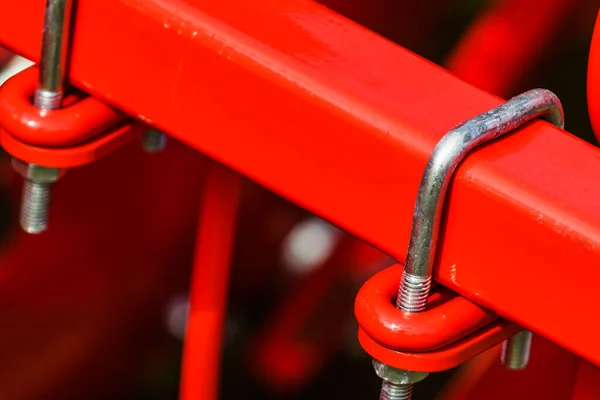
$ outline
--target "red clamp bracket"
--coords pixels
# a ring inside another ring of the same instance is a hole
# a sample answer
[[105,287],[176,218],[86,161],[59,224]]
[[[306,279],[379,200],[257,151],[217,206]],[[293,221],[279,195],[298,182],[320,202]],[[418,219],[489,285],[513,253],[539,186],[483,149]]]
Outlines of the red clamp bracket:
[[359,341],[366,352],[374,358],[388,365],[405,370],[431,372],[446,370],[457,366],[478,354],[502,342],[516,333],[522,328],[501,319],[494,313],[479,306],[441,286],[436,286],[428,299],[428,309],[419,313],[409,313],[397,309],[394,305],[403,268],[401,264],[396,264],[371,277],[359,290],[355,303],[355,313],[359,326]]
[[559,99],[549,91],[538,89],[526,92],[487,112],[479,115],[457,126],[443,136],[436,146],[426,165],[417,194],[405,266],[396,265],[374,276],[365,283],[357,295],[355,312],[359,325],[359,340],[365,351],[373,357],[375,371],[383,380],[381,399],[402,398],[409,399],[413,384],[425,378],[428,373],[452,368],[519,333],[525,339],[513,341],[514,345],[505,344],[504,364],[513,369],[521,369],[527,362],[531,334],[466,300],[453,294],[448,290],[439,287],[430,297],[434,261],[445,196],[455,169],[465,156],[480,145],[510,132],[534,118],[542,117],[558,126],[563,127],[563,112]]
[[429,296],[427,310],[420,313],[408,313],[399,311],[393,303],[396,297],[403,268],[401,264],[395,264],[370,278],[361,288],[356,297],[355,306],[355,314],[360,327],[375,341],[391,349],[420,352],[438,349],[456,341],[499,318],[496,314],[477,305],[441,286],[437,286]]
[[33,105],[31,101],[36,87],[38,72],[36,67],[31,67],[10,78],[0,89],[0,120],[2,124],[0,131],[0,141],[5,150],[15,158],[31,163],[48,167],[67,168],[88,164],[106,155],[134,139],[148,129],[144,124],[130,120],[126,116],[92,97],[87,97],[79,93],[67,97],[64,101],[65,108],[49,111],[40,110]]

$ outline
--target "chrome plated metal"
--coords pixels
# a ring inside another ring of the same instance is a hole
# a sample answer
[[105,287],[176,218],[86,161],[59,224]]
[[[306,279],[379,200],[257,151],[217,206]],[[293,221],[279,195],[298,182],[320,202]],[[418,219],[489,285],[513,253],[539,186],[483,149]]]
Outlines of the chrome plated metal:
[[512,131],[531,120],[540,117],[561,128],[565,126],[562,105],[556,95],[545,89],[535,89],[526,92],[485,113],[479,115],[459,125],[450,131],[439,141],[430,157],[423,174],[417,196],[414,212],[406,263],[397,299],[397,308],[410,312],[419,312],[425,309],[431,285],[432,269],[444,201],[449,183],[455,169],[467,154],[482,144]]
[[67,62],[67,55],[69,44],[71,15],[72,11],[72,0],[47,0],[46,3],[41,55],[39,66],[39,83],[35,98],[34,104],[39,108],[46,110],[56,109],[60,107],[64,93]]

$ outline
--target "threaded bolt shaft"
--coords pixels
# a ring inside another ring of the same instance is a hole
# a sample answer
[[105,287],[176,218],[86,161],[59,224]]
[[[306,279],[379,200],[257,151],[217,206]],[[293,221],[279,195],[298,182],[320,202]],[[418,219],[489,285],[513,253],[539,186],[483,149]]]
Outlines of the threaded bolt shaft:
[[20,218],[20,224],[23,230],[31,234],[37,234],[46,230],[48,225],[48,220],[50,197],[50,184],[46,183],[40,183],[29,180],[25,180],[21,203]]
[[504,341],[501,356],[502,364],[507,368],[513,370],[521,370],[525,368],[529,361],[532,338],[532,334],[529,330],[524,330]]
[[431,276],[423,277],[404,272],[401,279],[401,282],[396,303],[396,307],[402,311],[411,312],[421,312],[426,308],[431,286]]
[[[397,298],[396,301],[396,307],[402,311],[411,312],[421,312],[426,308],[431,286],[431,276],[423,277],[404,272],[402,276]],[[382,385],[380,396],[380,400],[410,400],[412,397],[412,384],[399,384],[393,383],[384,379]]]
[[34,106],[42,110],[55,110],[60,108],[61,106],[64,95],[64,92],[53,92],[51,91],[38,89],[35,93],[34,100]]
[[410,400],[412,396],[412,384],[397,384],[383,380],[380,396],[380,400]]

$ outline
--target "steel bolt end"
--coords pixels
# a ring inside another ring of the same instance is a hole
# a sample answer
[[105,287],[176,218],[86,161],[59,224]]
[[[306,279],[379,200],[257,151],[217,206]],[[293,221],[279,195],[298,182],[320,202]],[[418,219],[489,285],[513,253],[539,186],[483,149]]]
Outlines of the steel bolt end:
[[167,136],[163,133],[155,129],[151,129],[142,136],[142,147],[146,152],[150,153],[154,153],[162,151],[166,146],[167,140]]
[[521,370],[525,368],[529,361],[532,338],[532,334],[529,330],[524,330],[504,341],[501,356],[501,363],[507,368],[511,370]]
[[426,308],[431,287],[432,276],[424,277],[418,276],[403,272],[399,291],[395,306],[402,311],[411,312],[421,312]]
[[20,216],[20,224],[23,230],[31,234],[37,234],[41,233],[47,229],[50,199],[50,183],[40,183],[29,180],[25,180],[21,203]]
[[42,110],[55,110],[61,108],[62,102],[64,96],[64,92],[60,91],[58,92],[39,89],[35,91],[34,100],[34,106]]
[[412,392],[413,384],[395,384],[384,380],[382,384],[380,395],[380,400],[410,400],[412,397]]

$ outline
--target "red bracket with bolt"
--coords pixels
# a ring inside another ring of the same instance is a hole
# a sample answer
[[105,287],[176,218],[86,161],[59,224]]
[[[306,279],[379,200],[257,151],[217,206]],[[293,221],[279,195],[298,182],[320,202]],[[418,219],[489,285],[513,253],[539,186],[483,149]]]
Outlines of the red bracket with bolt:
[[446,370],[457,366],[480,353],[501,343],[521,330],[521,328],[500,318],[493,312],[486,310],[445,288],[437,286],[429,297],[427,310],[419,313],[410,313],[399,310],[395,306],[396,296],[403,266],[398,263],[369,278],[357,294],[355,305],[355,314],[360,327],[359,332],[359,340],[365,351],[375,359],[395,368],[412,371],[431,372]]
[[[373,356],[376,363],[376,371],[382,379],[381,400],[404,399],[409,400],[419,372],[437,371],[453,367],[509,338],[514,339],[505,344],[502,361],[510,369],[522,369],[527,363],[532,334],[526,331],[513,338],[522,329],[507,322],[496,319],[493,315],[459,300],[450,301],[429,319],[433,302],[430,296],[434,262],[445,197],[454,172],[460,162],[478,146],[509,133],[535,118],[543,118],[561,128],[564,124],[563,110],[559,99],[551,91],[536,89],[518,95],[500,106],[467,120],[448,132],[438,143],[428,161],[422,176],[415,205],[406,262],[401,274],[392,273],[376,275],[374,284],[364,286],[357,300],[357,317],[361,326],[359,333],[361,343],[367,352]],[[395,312],[391,302],[398,281],[399,286],[395,300]],[[422,336],[418,348],[411,343]],[[455,310],[452,316],[444,315],[449,310]],[[462,305],[464,313],[456,312]],[[364,330],[377,337],[371,338]]]
[[14,76],[5,83],[0,90],[0,141],[3,147],[13,158],[13,164],[17,172],[25,178],[25,184],[22,199],[20,221],[22,228],[28,233],[40,233],[46,230],[50,197],[49,186],[64,174],[64,169],[81,166],[95,161],[114,151],[137,137],[141,137],[149,129],[146,125],[131,119],[94,98],[79,93],[67,96],[62,101],[63,108],[49,109],[38,108],[32,101],[36,96],[38,68],[31,67]]
[[64,168],[79,166],[92,162],[119,148],[147,130],[149,128],[142,123],[129,121],[126,116],[94,98],[78,94],[67,97],[64,102],[65,108],[50,111],[37,109],[31,102],[37,80],[37,68],[31,67],[14,76],[5,83],[0,90],[0,121],[2,126],[0,137],[3,147],[14,157],[27,162],[48,167]]
[[398,263],[378,273],[366,281],[357,294],[355,302],[355,314],[361,329],[375,341],[393,349],[411,351],[425,351],[437,349],[457,341],[468,334],[493,322],[499,318],[496,314],[479,306],[443,287],[437,286],[428,298],[428,307],[426,311],[419,313],[412,313],[402,312],[396,308],[391,299],[395,299],[398,292],[398,283],[401,277],[403,266]]

